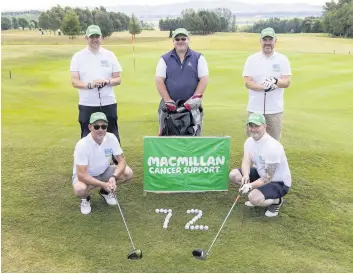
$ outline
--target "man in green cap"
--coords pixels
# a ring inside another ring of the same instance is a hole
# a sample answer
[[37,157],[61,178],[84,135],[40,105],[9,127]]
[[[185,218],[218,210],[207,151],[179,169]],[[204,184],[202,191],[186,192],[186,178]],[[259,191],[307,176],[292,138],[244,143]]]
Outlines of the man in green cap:
[[[159,121],[159,135],[161,135],[162,130],[164,127],[164,121],[166,114],[163,109],[170,111],[176,111],[177,107],[176,103],[184,104],[186,108],[196,115],[198,115],[197,111],[200,107],[202,98],[208,83],[208,66],[205,58],[201,53],[191,50],[189,46],[190,40],[188,31],[183,28],[179,28],[174,31],[172,36],[174,48],[170,51],[162,56],[157,64],[155,80],[157,89],[161,97],[158,111]],[[196,135],[201,135],[202,119],[202,113],[201,118],[196,120],[201,120]]]
[[261,31],[260,39],[261,51],[250,56],[248,58],[245,64],[242,76],[244,79],[245,85],[248,89],[249,99],[247,107],[248,115],[255,112],[263,113],[267,122],[267,131],[271,136],[277,140],[281,138],[284,89],[290,87],[291,77],[291,67],[287,57],[275,51],[275,45],[277,40],[275,32],[273,28],[266,28]]
[[245,206],[252,207],[256,206],[261,207],[268,207],[265,215],[269,217],[277,216],[283,203],[282,197],[287,194],[291,186],[291,175],[283,146],[266,132],[267,125],[264,115],[260,113],[253,113],[249,115],[247,122],[247,128],[251,136],[245,141],[244,148],[244,154],[241,168],[234,169],[230,172],[229,177],[232,183],[240,186],[239,192],[243,194],[248,194],[249,201],[245,202]]
[[[90,133],[86,136],[78,141],[75,148],[74,155],[73,177],[72,181],[74,192],[77,197],[81,198],[81,202],[80,206],[82,215],[91,213],[91,198],[90,193],[95,188],[100,188],[99,194],[103,197],[107,204],[115,206],[117,202],[113,193],[116,189],[117,185],[130,180],[133,175],[132,169],[127,165],[119,142],[117,138],[114,134],[107,132],[109,126],[109,122],[106,116],[103,112],[94,112],[90,117],[88,126]],[[119,164],[110,166],[110,160],[113,156]]]
[[91,25],[87,28],[85,38],[87,42],[87,47],[75,53],[72,58],[70,66],[72,85],[79,90],[79,115],[78,119],[81,127],[81,139],[90,133],[89,126],[89,120],[92,113],[100,111],[106,114],[109,122],[108,127],[108,132],[114,133],[120,142],[120,139],[117,120],[117,103],[113,87],[121,84],[121,66],[113,52],[101,47],[102,35],[100,27],[96,25]]

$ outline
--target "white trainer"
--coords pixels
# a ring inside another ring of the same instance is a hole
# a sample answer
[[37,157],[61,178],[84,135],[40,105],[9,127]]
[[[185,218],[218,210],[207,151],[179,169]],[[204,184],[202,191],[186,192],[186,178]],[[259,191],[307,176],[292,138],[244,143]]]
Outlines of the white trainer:
[[86,215],[90,213],[91,211],[91,207],[90,200],[85,199],[87,198],[83,198],[82,197],[80,206],[81,210],[81,213]]
[[265,212],[265,216],[270,217],[274,217],[278,216],[279,212],[280,209],[283,204],[283,200],[284,199],[280,198],[280,202],[277,204],[273,204],[269,206],[267,211]]
[[245,204],[246,206],[251,207],[255,207],[250,201],[246,201]]
[[116,205],[117,203],[117,202],[112,192],[108,193],[109,194],[104,194],[99,191],[99,193],[105,200],[107,204],[112,205]]

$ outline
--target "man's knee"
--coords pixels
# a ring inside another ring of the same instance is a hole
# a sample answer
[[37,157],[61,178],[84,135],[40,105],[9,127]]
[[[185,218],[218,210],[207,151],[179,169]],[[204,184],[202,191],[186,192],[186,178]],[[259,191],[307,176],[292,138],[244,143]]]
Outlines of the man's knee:
[[241,183],[242,176],[238,169],[233,169],[229,174],[229,178],[232,182],[240,185]]
[[126,165],[122,178],[121,183],[126,182],[131,180],[133,176],[133,172],[131,168],[127,165]]
[[265,199],[264,195],[257,189],[252,190],[249,194],[248,197],[248,198],[251,203],[252,204],[256,206],[260,203],[264,201]]
[[89,191],[89,186],[84,183],[80,181],[76,181],[76,182],[73,187],[74,193],[75,195],[79,197],[83,197],[86,196]]

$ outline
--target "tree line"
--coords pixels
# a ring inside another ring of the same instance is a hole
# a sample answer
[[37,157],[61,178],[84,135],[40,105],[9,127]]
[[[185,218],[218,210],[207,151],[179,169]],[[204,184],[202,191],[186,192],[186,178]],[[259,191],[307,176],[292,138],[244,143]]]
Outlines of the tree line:
[[303,19],[298,18],[288,19],[282,19],[275,17],[264,20],[260,20],[256,22],[250,26],[245,26],[240,30],[244,32],[259,33],[263,29],[267,27],[272,27],[276,33],[322,33],[323,31],[322,17],[307,17]]
[[103,6],[97,7],[91,10],[87,8],[83,9],[79,8],[72,8],[67,6],[63,8],[59,5],[57,5],[49,10],[41,12],[37,23],[34,19],[30,22],[21,17],[17,19],[16,17],[9,18],[2,16],[2,30],[22,28],[38,28],[53,31],[55,35],[59,28],[66,35],[73,37],[76,35],[83,34],[89,25],[94,24],[99,25],[101,29],[103,37],[109,37],[113,32],[129,30],[134,35],[139,34],[143,28],[150,29],[152,26],[139,20],[135,15],[129,16],[120,12],[108,12]]
[[160,30],[173,30],[177,28],[184,27],[190,32],[196,34],[208,34],[216,32],[236,32],[236,17],[229,9],[225,8],[217,8],[219,9],[209,10],[201,9],[197,11],[193,9],[186,9],[182,11],[181,17],[173,19],[169,18],[159,20],[159,26]]
[[328,33],[332,36],[345,37],[353,37],[353,0],[339,0],[337,3],[331,0],[331,2],[327,2],[324,6],[323,25],[324,31]]
[[[336,2],[332,0],[323,6],[323,15],[320,17],[309,16],[304,18],[283,19],[275,17],[264,20],[260,20],[251,25],[242,26],[237,30],[243,32],[258,33],[263,29],[267,27],[272,27],[278,33],[328,33],[332,36],[347,37],[353,37],[353,0],[339,0]],[[188,29],[191,33],[200,34],[207,34],[217,32],[224,32],[237,31],[236,20],[235,15],[228,9],[223,8],[209,11],[202,9],[196,11],[192,9],[186,9],[182,12],[181,17],[175,18],[159,19],[159,26],[160,30],[166,30],[170,31],[182,27]]]
[[323,17],[307,17],[303,19],[297,18],[281,20],[280,18],[273,18],[258,21],[251,26],[244,26],[241,31],[259,33],[264,27],[272,27],[278,33],[327,33],[333,37],[353,37],[353,0],[340,0],[336,3],[335,1],[331,0],[331,2],[326,2],[323,8]]

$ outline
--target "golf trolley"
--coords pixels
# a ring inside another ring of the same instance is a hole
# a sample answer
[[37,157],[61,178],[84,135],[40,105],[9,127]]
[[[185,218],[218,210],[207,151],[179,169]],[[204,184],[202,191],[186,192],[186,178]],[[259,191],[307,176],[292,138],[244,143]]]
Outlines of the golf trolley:
[[[179,100],[176,103],[176,107],[177,107],[175,111],[170,111],[165,107],[161,109],[166,115],[164,118],[164,126],[161,132],[161,136],[196,136],[200,134],[201,128],[201,124],[195,125],[194,120],[193,113],[187,109],[184,105],[185,101]],[[202,115],[203,110],[201,105],[199,106],[198,115]]]

